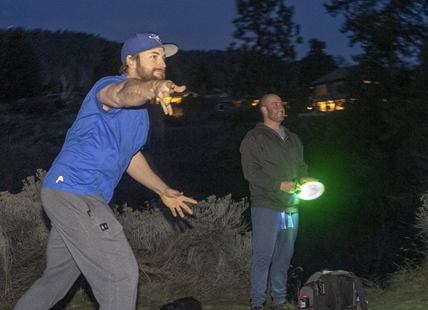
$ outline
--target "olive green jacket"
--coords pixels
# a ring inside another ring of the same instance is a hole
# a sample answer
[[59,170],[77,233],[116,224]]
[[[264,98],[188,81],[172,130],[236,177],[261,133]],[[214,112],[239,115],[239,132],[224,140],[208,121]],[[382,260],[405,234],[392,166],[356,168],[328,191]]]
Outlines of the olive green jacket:
[[240,149],[241,155],[241,161],[244,177],[249,182],[249,186],[251,197],[251,207],[261,207],[268,208],[283,212],[284,211],[292,213],[298,211],[299,198],[294,194],[286,193],[280,190],[280,186],[281,182],[299,180],[303,177],[306,177],[308,168],[303,157],[303,146],[301,140],[293,133],[281,125],[284,130],[286,136],[284,141],[276,131],[262,123],[258,123],[255,128],[248,132],[241,143]]

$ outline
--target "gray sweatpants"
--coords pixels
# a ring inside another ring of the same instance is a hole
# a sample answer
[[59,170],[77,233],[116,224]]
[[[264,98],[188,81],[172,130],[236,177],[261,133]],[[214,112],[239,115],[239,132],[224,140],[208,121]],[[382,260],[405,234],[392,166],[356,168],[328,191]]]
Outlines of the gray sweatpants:
[[114,215],[111,209],[101,195],[86,196],[69,193],[43,187],[41,194],[44,209],[51,221],[52,226],[47,245],[47,266],[43,274],[21,298],[13,310],[47,310],[63,298],[81,273],[85,276],[102,310],[135,310],[138,286],[139,270],[134,254],[123,232],[123,228]]

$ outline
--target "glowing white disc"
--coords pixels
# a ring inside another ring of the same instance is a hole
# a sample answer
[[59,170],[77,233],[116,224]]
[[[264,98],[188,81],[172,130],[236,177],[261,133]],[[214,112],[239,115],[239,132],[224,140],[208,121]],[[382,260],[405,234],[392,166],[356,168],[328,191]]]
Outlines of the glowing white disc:
[[299,187],[301,192],[297,195],[300,199],[305,200],[311,200],[315,199],[319,197],[323,194],[325,188],[323,184],[321,182],[311,181],[313,182],[308,182],[303,184]]

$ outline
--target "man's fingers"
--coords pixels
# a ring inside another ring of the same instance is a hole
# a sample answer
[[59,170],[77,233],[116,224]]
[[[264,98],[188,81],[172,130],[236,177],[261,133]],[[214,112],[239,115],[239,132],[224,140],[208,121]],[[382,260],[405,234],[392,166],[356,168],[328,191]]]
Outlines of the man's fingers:
[[184,218],[185,215],[184,214],[181,208],[179,207],[177,210],[180,217],[183,218]]
[[170,89],[170,93],[178,92],[179,93],[184,92],[186,88],[186,86],[182,85],[184,86],[178,86],[174,84],[173,84],[171,88]]
[[193,214],[193,210],[188,206],[184,203],[182,204],[185,206],[182,207],[187,213],[192,214]]
[[193,204],[197,204],[198,202],[196,200],[185,196],[183,199],[183,201],[185,201]]
[[170,208],[171,211],[174,217],[176,217],[177,213],[182,218],[184,218],[185,217],[185,212],[184,214],[183,210],[187,212],[186,213],[191,214],[193,214],[193,210],[183,202],[178,205],[171,207]]
[[171,107],[170,103],[166,103],[164,99],[165,98],[164,93],[160,92],[159,92],[157,97],[159,100],[159,102],[163,110],[165,115],[172,115],[173,113],[172,107]]
[[184,211],[183,213],[183,209],[189,214],[193,214],[193,212],[187,205],[183,203],[183,204],[178,206],[176,209],[181,218],[184,218],[185,216]]
[[161,103],[161,105],[163,109],[165,115],[173,115],[173,111],[171,105],[169,104]]

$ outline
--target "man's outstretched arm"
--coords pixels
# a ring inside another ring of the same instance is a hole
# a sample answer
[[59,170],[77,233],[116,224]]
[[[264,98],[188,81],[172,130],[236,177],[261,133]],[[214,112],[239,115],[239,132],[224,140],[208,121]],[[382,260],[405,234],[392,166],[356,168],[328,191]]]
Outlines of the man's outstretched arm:
[[165,114],[172,115],[172,110],[170,105],[164,102],[164,98],[170,96],[171,93],[176,92],[182,92],[187,88],[184,86],[178,86],[169,80],[157,80],[143,81],[139,79],[129,78],[119,83],[111,84],[101,89],[97,95],[98,99],[103,103],[104,110],[108,110],[114,108],[123,108],[139,106],[144,104],[158,97]]
[[169,208],[175,217],[178,213],[180,217],[184,217],[183,209],[190,214],[194,213],[186,203],[197,204],[197,201],[191,198],[184,196],[183,193],[170,188],[153,172],[144,156],[141,152],[137,152],[133,157],[127,170],[127,173],[134,179],[159,195],[164,204]]

